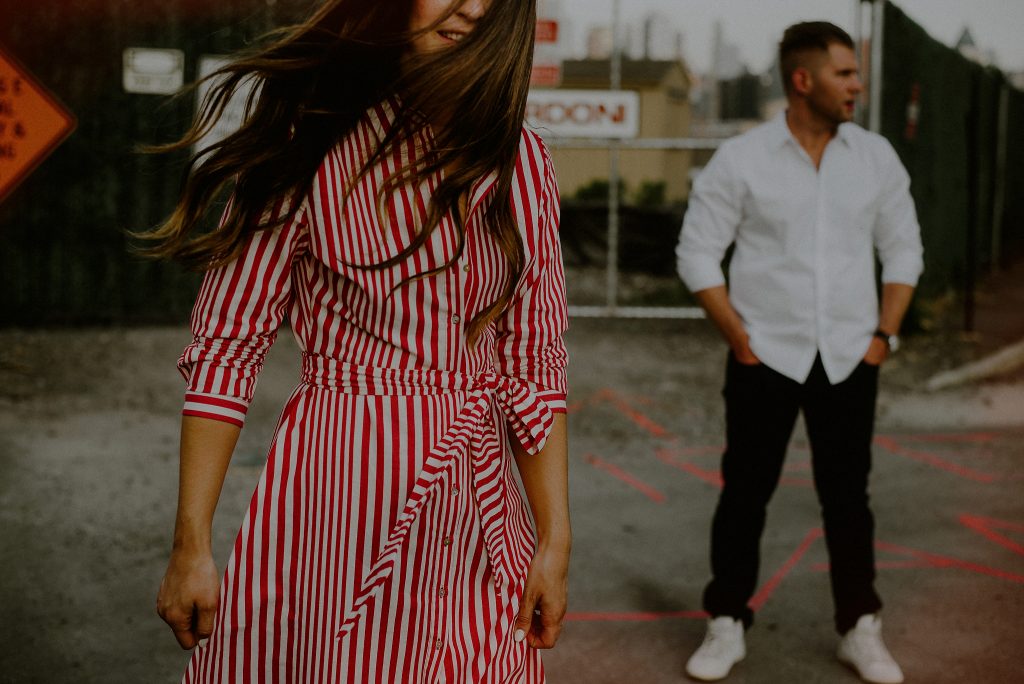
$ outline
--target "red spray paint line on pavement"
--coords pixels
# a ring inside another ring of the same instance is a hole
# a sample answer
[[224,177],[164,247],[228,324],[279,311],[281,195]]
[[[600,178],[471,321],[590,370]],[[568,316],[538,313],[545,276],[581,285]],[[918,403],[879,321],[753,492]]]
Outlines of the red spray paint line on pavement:
[[719,457],[724,452],[725,444],[719,445],[691,446],[674,446],[670,449],[666,449],[665,451],[675,456]]
[[899,439],[902,441],[917,441],[947,443],[952,442],[985,443],[993,441],[996,437],[995,433],[979,432],[974,433],[949,433],[929,434],[907,435],[900,435]]
[[680,458],[670,449],[655,449],[655,456],[664,463],[668,465],[688,473],[718,488],[723,487],[723,481],[719,471],[717,469],[711,470],[702,468],[686,460]]
[[920,560],[926,561],[934,568],[957,568],[1018,583],[1024,583],[1024,575],[1009,572],[983,565],[958,559],[930,553],[878,540],[875,547],[886,551],[908,555]]
[[[955,569],[964,570],[1017,583],[1024,584],[1024,575],[1010,572],[989,566],[946,556],[931,553],[883,541],[875,541],[875,547],[880,550],[912,557],[909,561],[885,561],[876,563],[876,568],[900,569],[915,568],[944,569]],[[830,568],[828,563],[819,563],[812,566],[815,571],[826,571]]]
[[814,528],[809,531],[793,553],[773,575],[757,592],[752,598],[749,603],[752,610],[757,611],[763,606],[777,589],[783,580],[799,562],[813,543],[824,535],[821,528]]
[[[689,474],[707,483],[720,489],[724,483],[719,469],[710,469],[702,467],[681,457],[680,450],[672,449],[655,449],[655,456],[665,464]],[[789,476],[783,476],[778,483],[782,486],[787,486],[807,488],[813,487],[813,481],[808,478]]]
[[570,612],[565,615],[564,621],[593,622],[646,622],[667,619],[706,619],[710,616],[704,610],[688,610],[689,611],[643,612]]
[[650,434],[660,439],[673,439],[672,433],[633,407],[627,400],[610,388],[603,388],[595,395],[595,399],[605,401],[611,404],[639,427]]
[[583,457],[586,462],[598,469],[604,471],[645,495],[648,498],[656,503],[664,503],[666,496],[656,489],[648,485],[612,463],[607,462],[592,454],[585,454]]
[[1019,532],[1024,532],[1024,525],[996,519],[970,514],[961,514],[959,520],[963,525],[993,542],[1009,550],[1018,555],[1024,556],[1024,545],[1017,542],[997,532],[993,528]]
[[935,454],[906,447],[901,444],[894,438],[886,436],[876,436],[874,440],[875,444],[894,454],[906,457],[926,464],[933,467],[959,476],[963,478],[986,484],[991,483],[998,478],[994,475],[980,472],[949,461]]
[[[566,613],[565,621],[622,622],[641,622],[680,618],[689,619],[707,619],[708,615],[704,610],[690,610],[686,611],[666,611],[662,612],[648,611],[582,611]],[[772,576],[758,591],[749,604],[755,612],[765,605],[785,578],[800,561],[814,541],[823,536],[821,528],[815,528],[808,532],[795,550]]]

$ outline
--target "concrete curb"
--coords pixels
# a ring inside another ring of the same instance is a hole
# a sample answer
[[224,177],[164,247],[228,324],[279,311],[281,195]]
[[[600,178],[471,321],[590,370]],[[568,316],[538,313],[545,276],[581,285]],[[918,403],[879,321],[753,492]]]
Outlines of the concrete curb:
[[955,369],[938,373],[926,382],[925,387],[928,391],[933,391],[988,378],[1000,374],[1012,371],[1024,365],[1024,339],[1023,339],[993,354]]

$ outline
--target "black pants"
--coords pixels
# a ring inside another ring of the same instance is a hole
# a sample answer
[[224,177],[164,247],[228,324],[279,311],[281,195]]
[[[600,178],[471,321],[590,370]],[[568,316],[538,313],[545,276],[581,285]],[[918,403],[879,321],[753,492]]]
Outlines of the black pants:
[[837,631],[844,634],[862,615],[879,611],[882,604],[873,587],[875,575],[873,540],[874,520],[868,505],[867,490],[879,369],[862,362],[845,381],[830,385],[819,357],[805,383],[800,384],[763,365],[745,366],[730,355],[727,367],[725,390],[727,445],[722,460],[723,488],[712,524],[711,559],[713,578],[704,593],[704,609],[713,616],[732,616],[750,626],[753,616],[748,604],[758,581],[760,539],[765,523],[766,507],[778,483],[787,449],[799,410],[803,411],[811,448],[814,482],[822,510]]

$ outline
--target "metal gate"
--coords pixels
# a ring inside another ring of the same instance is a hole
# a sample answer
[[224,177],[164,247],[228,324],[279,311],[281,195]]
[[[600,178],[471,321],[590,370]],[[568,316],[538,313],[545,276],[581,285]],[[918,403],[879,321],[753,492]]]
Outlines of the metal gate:
[[[715,150],[725,140],[720,138],[646,138],[624,139],[590,138],[553,138],[545,138],[546,145],[554,149],[603,149],[609,152],[607,234],[607,252],[605,282],[605,303],[599,306],[569,305],[569,315],[577,317],[648,318],[696,319],[705,317],[701,307],[685,306],[665,306],[653,307],[620,305],[619,243],[620,239],[620,183],[619,155],[621,150]],[[866,40],[865,36],[882,37],[885,0],[852,0],[855,4],[855,38],[861,63],[868,66],[868,105],[865,124],[873,131],[880,130],[881,110],[881,96],[882,40]],[[621,0],[612,0],[612,53],[610,63],[610,91],[621,91],[622,77]],[[871,46],[869,54],[862,48],[866,45]],[[867,12],[862,9],[865,2],[870,6]]]

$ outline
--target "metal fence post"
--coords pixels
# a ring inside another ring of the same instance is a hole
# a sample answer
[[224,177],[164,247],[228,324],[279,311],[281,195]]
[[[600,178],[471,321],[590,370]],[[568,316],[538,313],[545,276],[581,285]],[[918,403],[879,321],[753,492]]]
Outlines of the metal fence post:
[[1002,233],[1005,209],[1007,162],[1008,128],[1008,116],[1010,87],[1005,80],[1001,83],[998,110],[996,142],[995,177],[994,182],[992,240],[991,245],[991,272],[996,273],[1001,270],[1002,250]]
[[[613,315],[618,303],[619,228],[620,147],[617,140],[609,140],[608,222],[606,280],[606,304],[609,314]],[[621,90],[621,74],[622,52],[620,31],[621,25],[621,0],[613,0],[612,11],[612,53],[610,61],[610,80],[609,87],[611,91]]]
[[881,133],[882,79],[884,28],[884,15],[886,0],[872,0],[872,16],[869,97],[869,112],[868,127],[872,132]]

